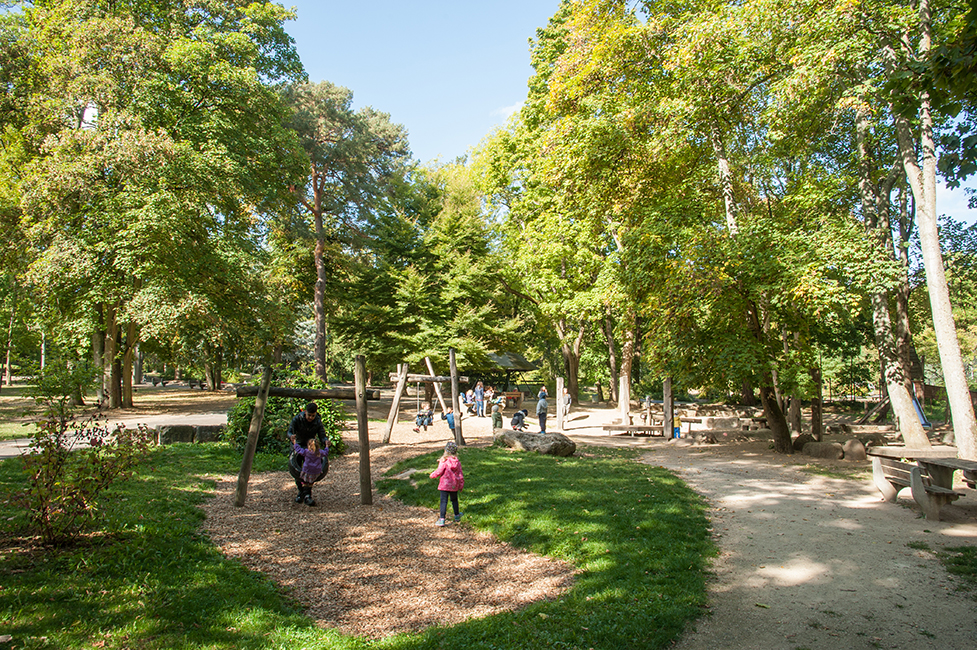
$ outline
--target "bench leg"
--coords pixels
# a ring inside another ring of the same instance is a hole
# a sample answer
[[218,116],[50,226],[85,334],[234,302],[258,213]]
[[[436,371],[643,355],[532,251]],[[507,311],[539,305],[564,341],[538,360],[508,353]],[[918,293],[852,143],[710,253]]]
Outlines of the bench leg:
[[926,492],[920,468],[914,467],[911,471],[911,487],[913,498],[921,507],[927,520],[939,521],[940,517],[940,510],[945,501],[942,495],[931,494]]
[[879,457],[872,456],[873,468],[873,482],[882,494],[883,500],[887,502],[895,502],[899,491],[903,486],[897,485],[890,482],[884,475],[884,471]]

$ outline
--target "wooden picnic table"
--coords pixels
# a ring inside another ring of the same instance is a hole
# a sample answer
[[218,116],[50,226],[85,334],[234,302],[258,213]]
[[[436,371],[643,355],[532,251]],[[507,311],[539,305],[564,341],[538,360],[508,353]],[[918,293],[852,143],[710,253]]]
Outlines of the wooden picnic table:
[[[873,480],[886,501],[895,501],[899,490],[904,487],[910,487],[915,501],[921,506],[927,519],[939,520],[939,511],[942,506],[959,498],[963,494],[953,490],[953,476],[955,471],[963,470],[965,482],[972,488],[977,487],[977,461],[956,458],[956,448],[945,446],[917,449],[902,447],[870,447],[866,453],[873,458]],[[902,460],[915,461],[915,466]]]

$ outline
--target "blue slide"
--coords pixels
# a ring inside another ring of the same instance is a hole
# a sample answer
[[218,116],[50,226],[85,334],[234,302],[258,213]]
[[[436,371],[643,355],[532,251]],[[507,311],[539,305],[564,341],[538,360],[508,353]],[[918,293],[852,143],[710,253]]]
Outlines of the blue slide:
[[914,394],[911,395],[913,403],[921,424],[925,428],[932,428],[932,424],[928,421],[918,401]]

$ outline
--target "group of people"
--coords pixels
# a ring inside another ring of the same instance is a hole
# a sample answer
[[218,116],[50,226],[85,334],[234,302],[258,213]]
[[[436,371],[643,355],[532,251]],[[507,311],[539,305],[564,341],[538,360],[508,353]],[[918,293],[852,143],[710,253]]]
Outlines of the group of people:
[[[324,427],[315,402],[309,402],[304,409],[291,420],[287,435],[293,446],[289,461],[289,471],[294,480],[298,491],[295,502],[312,506],[316,505],[312,492],[313,486],[328,473],[328,461],[329,447]],[[464,487],[464,478],[456,444],[453,440],[447,443],[437,469],[429,475],[431,479],[439,479],[438,489],[440,496],[439,518],[435,524],[440,527],[451,523],[447,518],[447,504],[451,502],[454,522],[460,521],[462,514],[459,508],[458,494]],[[469,393],[471,398],[465,400],[466,406],[470,404],[474,407],[473,414],[484,417],[486,401],[492,405],[491,413],[493,429],[502,429],[504,404],[499,404],[491,387],[485,388],[480,380]],[[540,386],[535,411],[541,432],[545,433],[549,405],[547,400],[548,394],[545,386]],[[434,410],[428,405],[417,414],[415,431],[433,425]],[[517,431],[526,430],[528,410],[522,408],[513,415],[510,426]],[[455,415],[449,406],[441,416],[448,426],[453,439],[455,431]],[[571,401],[569,392],[565,388],[560,405],[565,415],[569,412]]]
[[504,392],[497,392],[493,386],[485,386],[482,381],[478,381],[475,386],[467,391],[461,396],[461,400],[468,414],[480,417],[486,417],[486,406],[499,406],[501,410],[504,410],[506,405],[506,397]]

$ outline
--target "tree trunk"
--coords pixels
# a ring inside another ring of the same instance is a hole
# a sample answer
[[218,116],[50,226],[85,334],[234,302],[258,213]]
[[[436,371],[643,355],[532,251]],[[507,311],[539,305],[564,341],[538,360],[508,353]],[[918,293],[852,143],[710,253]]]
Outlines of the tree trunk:
[[17,293],[15,288],[12,299],[11,311],[8,326],[8,330],[6,346],[3,382],[8,387],[12,385],[12,371],[11,367],[12,361],[12,345],[13,347],[12,337],[13,327],[15,320],[17,301]]
[[568,390],[573,400],[578,401],[579,381],[579,369],[581,349],[588,323],[581,319],[572,340],[564,319],[557,325],[557,333],[561,343],[561,354],[563,358]]
[[124,345],[124,349],[122,373],[122,406],[125,408],[133,408],[133,385],[134,357],[136,349],[135,341],[136,337],[136,325],[134,321],[130,321],[127,325]]
[[720,186],[723,194],[728,233],[735,237],[738,233],[738,227],[736,217],[730,167],[722,135],[717,122],[713,120],[710,124],[711,130],[711,143],[716,157]]
[[[610,391],[609,396],[611,401],[617,401],[617,393],[618,375],[616,345],[614,337],[614,328],[609,309],[604,317],[602,327],[608,350],[607,362],[610,375]],[[603,401],[602,395],[598,394],[599,401]]]
[[324,237],[322,217],[321,212],[317,212],[315,216],[315,222],[316,240],[314,258],[316,273],[316,281],[314,295],[315,332],[314,355],[315,373],[322,381],[326,381],[325,344],[325,296],[326,276],[324,256]]
[[823,389],[822,372],[820,368],[811,368],[809,372],[814,384],[815,390],[814,394],[811,398],[811,434],[819,443],[822,439],[824,430],[823,423]]
[[742,382],[741,393],[741,401],[744,406],[752,407],[756,405],[756,400],[754,388],[750,378],[744,378]]
[[621,365],[619,397],[618,403],[622,418],[622,423],[628,423],[631,397],[631,371],[634,358],[635,342],[636,315],[633,308],[628,308],[625,317],[625,324],[621,357]]
[[105,322],[105,342],[102,363],[102,371],[103,381],[107,395],[109,408],[120,408],[122,401],[120,380],[121,370],[116,369],[116,361],[119,350],[119,330],[117,320],[117,304],[109,304],[104,306]]
[[[908,179],[917,203],[918,215],[918,229],[935,332],[948,399],[950,403],[954,434],[960,458],[977,459],[977,423],[965,374],[950,303],[938,233],[936,203],[936,171],[937,163],[930,95],[924,91],[920,97],[919,119],[920,145],[922,164],[918,162],[915,144],[908,120],[900,115],[896,115],[896,131],[901,155]],[[928,64],[931,54],[932,27],[929,0],[920,0],[919,7],[920,28],[919,59]]]
[[[905,373],[897,351],[889,309],[887,292],[877,291],[870,296],[876,345],[879,352],[882,372],[891,407],[898,427],[907,446],[920,447],[929,445],[929,440],[922,428],[911,400],[911,380]],[[856,135],[859,158],[859,190],[864,222],[869,237],[873,238],[885,257],[890,258],[894,255],[889,227],[888,208],[893,177],[887,180],[881,190],[876,189],[869,148],[869,116],[867,110],[858,110],[856,117]]]
[[205,365],[205,377],[210,391],[215,392],[220,390],[222,383],[223,355],[223,350],[221,346],[218,346],[208,352],[209,361]]
[[769,373],[765,373],[759,391],[761,401],[768,426],[771,430],[773,437],[775,452],[787,454],[793,454],[793,449],[790,431],[783,413],[776,399],[772,384],[772,380]]
[[[92,362],[94,368],[102,369],[104,366],[105,331],[101,329],[101,324],[92,333]],[[105,384],[100,372],[95,386],[96,396],[96,400],[99,405],[105,404],[106,398]],[[97,322],[101,323],[100,317]],[[101,308],[98,313],[101,314]]]
[[133,373],[133,382],[140,385],[143,381],[143,372],[144,356],[141,350],[138,341],[135,346]]

